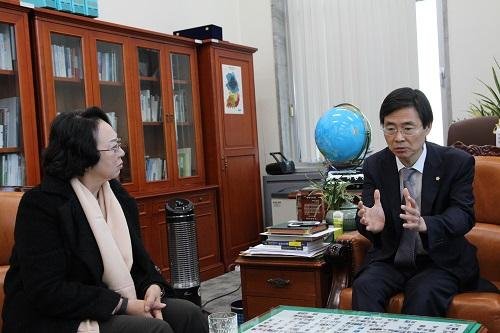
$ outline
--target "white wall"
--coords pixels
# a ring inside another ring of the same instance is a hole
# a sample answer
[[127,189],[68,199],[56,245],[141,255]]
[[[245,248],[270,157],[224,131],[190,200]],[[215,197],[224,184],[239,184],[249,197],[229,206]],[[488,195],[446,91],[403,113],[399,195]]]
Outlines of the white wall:
[[123,0],[99,0],[99,19],[106,21],[170,34],[174,31],[209,24],[214,24],[223,27],[223,40],[231,42],[254,47],[259,49],[254,55],[255,90],[261,174],[265,174],[264,168],[265,164],[270,162],[269,151],[279,151],[279,136],[272,36],[270,0],[254,0],[250,1],[240,0],[146,0],[135,2],[141,6],[135,6]]
[[448,10],[449,46],[451,93],[451,100],[452,120],[471,118],[467,111],[471,102],[475,102],[476,98],[473,93],[476,92],[487,93],[486,89],[477,81],[477,77],[489,84],[494,84],[491,72],[491,67],[494,63],[494,56],[500,63],[500,23],[498,17],[500,10],[500,0],[447,0]]
[[[279,127],[278,122],[270,5],[270,0],[143,0],[139,2],[140,6],[135,6],[122,0],[99,0],[100,19],[108,21],[171,34],[173,31],[207,24],[216,24],[223,28],[224,40],[258,48],[254,58],[255,86],[259,141],[261,172],[264,176],[263,166],[272,160],[267,153],[279,150]],[[486,92],[476,78],[492,83],[490,67],[493,63],[493,57],[500,61],[500,48],[498,14],[500,10],[500,0],[447,0],[449,29],[449,47],[452,120],[467,118],[468,105],[475,100],[473,92]]]

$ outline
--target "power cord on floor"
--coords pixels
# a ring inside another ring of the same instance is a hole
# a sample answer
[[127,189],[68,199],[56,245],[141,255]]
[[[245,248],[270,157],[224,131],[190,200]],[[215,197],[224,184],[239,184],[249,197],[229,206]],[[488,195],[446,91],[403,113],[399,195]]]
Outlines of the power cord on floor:
[[238,287],[234,290],[216,297],[212,298],[213,299],[208,300],[201,306],[202,310],[202,311],[209,312],[204,309],[207,304],[213,301],[218,299],[229,295],[238,291],[241,287],[241,282]]

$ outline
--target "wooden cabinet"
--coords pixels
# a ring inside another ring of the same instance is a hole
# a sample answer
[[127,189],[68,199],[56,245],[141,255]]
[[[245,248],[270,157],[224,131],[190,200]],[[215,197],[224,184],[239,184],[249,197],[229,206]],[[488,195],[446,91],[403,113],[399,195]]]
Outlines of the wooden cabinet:
[[203,189],[196,189],[173,194],[155,197],[153,200],[149,198],[139,199],[142,238],[147,247],[150,251],[153,260],[160,268],[165,278],[170,280],[168,249],[167,230],[165,214],[165,202],[170,199],[174,198],[182,198],[187,199],[193,202],[196,222],[197,236],[197,244],[201,279],[204,280],[223,274],[224,268],[222,264],[221,255],[219,247],[219,238],[218,217],[216,207],[216,187],[206,187]]
[[122,141],[122,147],[126,153],[120,180],[131,193],[163,193],[183,187],[193,187],[205,184],[199,103],[196,49],[194,41],[166,35],[103,22],[73,15],[38,8],[34,12],[34,23],[36,39],[36,56],[39,75],[39,101],[43,143],[47,143],[50,124],[57,113],[73,111],[95,105],[101,107],[107,114]]
[[0,186],[17,186],[34,185],[39,182],[38,148],[36,130],[36,121],[34,100],[32,68],[28,24],[27,10],[20,7],[0,2]]
[[258,153],[256,111],[254,91],[252,56],[256,49],[223,42],[204,41],[199,50],[200,95],[202,103],[203,135],[207,183],[219,185],[221,195],[219,205],[222,218],[222,242],[224,262],[227,267],[234,262],[240,251],[259,242],[263,225],[262,218],[260,177]]
[[36,40],[36,63],[38,70],[38,91],[42,145],[47,145],[51,121],[58,113],[69,112],[95,105],[103,108],[122,141],[122,148],[125,152],[124,165],[120,177],[121,182],[131,191],[138,190],[138,166],[136,146],[137,136],[133,126],[136,122],[133,103],[132,78],[127,70],[132,64],[128,52],[128,39],[126,34],[117,33],[91,20],[48,10],[36,9],[34,13],[34,28]]
[[279,305],[288,305],[318,307],[325,307],[327,300],[331,282],[331,271],[328,265],[322,260],[314,260],[283,258],[257,258],[239,257],[235,262],[240,265],[243,303],[246,320],[253,318]]
[[[196,206],[201,278],[216,276],[231,265],[241,251],[259,242],[263,225],[262,214],[252,56],[256,49],[224,42],[205,41],[200,45],[191,39],[138,29],[46,9],[29,9],[1,2],[0,8],[0,99],[0,128],[3,132],[0,147],[0,186],[36,185],[40,179],[39,150],[47,145],[51,121],[60,113],[98,105],[106,112],[121,141],[125,155],[120,181],[129,192],[139,200],[141,231],[147,248],[167,278],[169,265],[164,212],[164,201],[175,196],[192,199]],[[18,171],[15,178],[3,177],[6,169]],[[7,109],[18,117],[5,123]],[[14,127],[18,136],[10,136]],[[28,32],[28,12],[31,25]]]
[[137,153],[145,160],[139,167],[141,193],[163,191],[174,188],[199,186],[205,184],[205,178],[203,162],[203,146],[201,136],[201,120],[200,120],[196,51],[193,45],[187,46],[153,42],[145,39],[134,38],[132,42],[134,65],[132,70],[136,73],[136,77],[134,90],[138,99],[136,103],[140,111],[139,137],[142,141]]
[[224,272],[220,250],[217,202],[217,185],[206,186],[204,154],[201,130],[200,101],[198,89],[198,65],[196,44],[193,40],[127,27],[64,13],[41,9],[33,9],[34,35],[36,39],[36,63],[38,78],[41,132],[43,144],[47,144],[50,125],[56,114],[85,108],[93,105],[100,106],[107,114],[122,141],[122,147],[126,153],[120,179],[128,191],[138,199],[143,240],[154,261],[162,270],[165,277],[169,280],[169,262],[164,210],[165,200],[175,197],[187,198],[194,200],[197,223],[201,278],[210,278]]

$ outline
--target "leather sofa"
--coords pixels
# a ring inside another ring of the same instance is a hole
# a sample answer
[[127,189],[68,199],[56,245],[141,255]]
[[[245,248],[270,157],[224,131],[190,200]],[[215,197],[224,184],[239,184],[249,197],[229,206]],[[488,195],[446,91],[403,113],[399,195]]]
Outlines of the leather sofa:
[[[0,314],[2,311],[4,300],[4,285],[5,275],[9,267],[9,261],[11,254],[12,247],[14,243],[14,229],[17,211],[23,192],[11,191],[2,191],[0,194]],[[2,319],[0,315],[0,332],[2,325]]]
[[[470,242],[476,246],[480,268],[481,276],[500,288],[500,207],[499,203],[500,195],[500,157],[488,156],[475,156],[476,160],[475,176],[473,185],[475,198],[475,226],[466,236]],[[333,279],[327,306],[331,308],[351,309],[352,288],[350,288],[353,276],[362,263],[364,256],[370,245],[370,241],[356,231],[343,234],[334,244],[329,247],[325,258],[331,263],[333,272]],[[455,295],[448,310],[447,317],[470,320],[479,322],[487,328],[489,333],[500,333],[500,294],[496,293],[476,292],[468,292]],[[402,293],[393,296],[387,306],[386,311],[392,313],[400,313],[404,297]]]
[[449,126],[447,138],[447,145],[449,146],[454,144],[457,142],[461,142],[466,145],[480,145],[478,146],[490,145],[495,146],[496,142],[496,137],[493,131],[500,118],[493,116],[485,116],[483,117],[475,117],[454,122]]

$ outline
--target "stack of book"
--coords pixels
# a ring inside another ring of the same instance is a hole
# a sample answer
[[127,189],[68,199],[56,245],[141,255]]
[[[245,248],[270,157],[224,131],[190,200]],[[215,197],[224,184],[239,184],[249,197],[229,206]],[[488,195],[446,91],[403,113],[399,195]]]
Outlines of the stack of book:
[[333,226],[328,226],[326,223],[313,221],[289,221],[289,222],[268,227],[266,232],[260,234],[267,237],[262,243],[247,250],[240,253],[245,256],[287,256],[312,258],[321,255],[329,244],[324,242],[325,238],[331,235],[334,231]]

